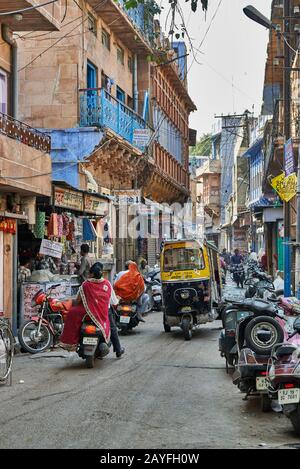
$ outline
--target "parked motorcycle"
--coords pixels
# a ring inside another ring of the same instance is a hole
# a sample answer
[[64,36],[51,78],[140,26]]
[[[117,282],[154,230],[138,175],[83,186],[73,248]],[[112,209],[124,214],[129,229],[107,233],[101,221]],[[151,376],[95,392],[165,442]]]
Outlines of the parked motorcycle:
[[276,344],[272,350],[271,359],[268,370],[269,395],[271,399],[276,399],[282,407],[283,413],[290,419],[296,433],[300,436],[300,318],[297,318],[293,323],[294,332],[288,336],[288,342],[280,344]]
[[[263,316],[254,318],[255,322],[252,331],[250,334],[253,340],[252,344],[246,337],[245,341],[249,346],[244,349],[239,342],[240,324],[238,325],[237,332],[238,354],[238,362],[233,377],[233,383],[237,385],[242,392],[246,393],[245,401],[251,395],[260,395],[261,399],[261,408],[265,413],[271,409],[271,402],[269,397],[267,375],[267,370],[272,350],[280,341],[280,336],[284,340],[290,340],[295,334],[290,334],[294,319],[290,314],[290,317],[286,317],[281,309],[276,307],[277,311],[274,318]],[[281,332],[277,337],[271,328],[276,324],[276,329]],[[270,351],[270,342],[274,340],[274,345]],[[245,334],[247,329],[253,320],[251,319],[245,330]],[[269,320],[274,321],[275,318],[276,323],[271,324]]]
[[283,332],[281,327],[278,323],[275,318],[283,314],[276,305],[261,299],[256,298],[232,302],[223,312],[223,316],[222,320],[224,329],[221,332],[219,340],[219,350],[221,354],[226,360],[226,367],[237,364],[240,349],[249,348],[260,355],[265,355],[270,354],[272,348],[275,343],[283,342]]
[[56,344],[59,340],[61,335],[66,317],[72,306],[72,299],[62,300],[51,297],[52,291],[56,288],[60,286],[60,284],[54,284],[46,294],[41,288],[32,299],[32,307],[38,307],[38,314],[22,324],[18,332],[18,337],[22,350],[34,354],[41,352]]
[[93,322],[87,314],[83,319],[83,320],[80,332],[80,337],[79,344],[77,350],[78,355],[83,359],[85,359],[87,368],[93,368],[95,363],[95,359],[99,358],[102,359],[109,353],[110,345],[106,343],[102,332]]
[[147,290],[146,290],[149,296],[150,303],[151,307],[151,310],[160,311],[162,310],[162,287],[161,282],[159,276],[159,271],[155,271],[151,273],[150,273],[146,279],[145,278],[145,282]]

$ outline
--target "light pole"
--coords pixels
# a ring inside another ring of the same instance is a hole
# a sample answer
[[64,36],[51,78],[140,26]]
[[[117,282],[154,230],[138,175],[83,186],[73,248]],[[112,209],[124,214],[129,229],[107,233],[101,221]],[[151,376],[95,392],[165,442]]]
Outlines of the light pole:
[[[284,41],[284,123],[285,142],[289,140],[291,136],[291,85],[290,81],[291,63],[291,50],[287,41]],[[291,296],[291,270],[292,266],[291,251],[290,222],[290,204],[285,202],[284,205],[284,295],[287,297]],[[252,20],[271,30],[272,28],[277,32],[276,26],[267,18],[263,15],[253,6],[248,6],[243,9],[246,16]],[[288,35],[288,38],[291,30],[290,26],[291,10],[291,0],[284,0],[284,29],[283,36]]]

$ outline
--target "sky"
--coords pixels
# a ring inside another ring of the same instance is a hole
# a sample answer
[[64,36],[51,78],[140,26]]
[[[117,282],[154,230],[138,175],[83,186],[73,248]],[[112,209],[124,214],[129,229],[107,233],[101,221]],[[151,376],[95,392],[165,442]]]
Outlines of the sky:
[[[189,93],[197,107],[197,111],[190,115],[190,127],[196,129],[198,139],[203,134],[212,131],[212,127],[216,120],[213,116],[222,114],[235,113],[239,114],[248,109],[258,115],[261,110],[264,75],[269,31],[246,17],[242,8],[250,4],[254,6],[266,16],[270,18],[271,8],[271,0],[209,0],[209,9],[205,20],[205,15],[200,5],[194,14],[190,9],[190,2],[180,1],[187,29],[195,47],[198,48],[203,38],[220,1],[221,5],[201,48],[201,53],[195,51],[197,61],[191,64],[193,57],[191,52],[188,58],[188,67],[191,66],[188,76],[188,85]],[[164,12],[161,17],[164,18],[168,7],[167,0],[163,0]],[[166,26],[163,20],[162,25]]]

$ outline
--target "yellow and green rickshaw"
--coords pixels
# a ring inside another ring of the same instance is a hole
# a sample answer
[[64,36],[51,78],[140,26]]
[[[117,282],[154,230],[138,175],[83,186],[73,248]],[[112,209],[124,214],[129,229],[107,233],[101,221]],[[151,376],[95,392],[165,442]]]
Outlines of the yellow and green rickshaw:
[[212,244],[207,241],[201,243],[196,240],[177,240],[165,241],[161,254],[161,273],[163,304],[163,322],[165,332],[170,332],[172,327],[179,326],[183,331],[185,340],[191,340],[192,336],[192,329],[199,325],[214,321],[218,315],[216,310],[221,300],[222,291],[221,270],[219,256],[217,248]]

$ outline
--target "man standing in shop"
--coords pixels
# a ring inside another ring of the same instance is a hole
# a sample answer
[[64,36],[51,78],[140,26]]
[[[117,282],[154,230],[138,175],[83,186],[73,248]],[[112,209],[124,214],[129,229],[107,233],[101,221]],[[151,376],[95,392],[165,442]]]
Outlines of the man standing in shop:
[[82,244],[81,247],[81,254],[80,265],[78,269],[77,274],[80,278],[80,282],[82,283],[89,278],[89,273],[91,266],[91,262],[88,256],[89,252],[89,245],[87,244]]

